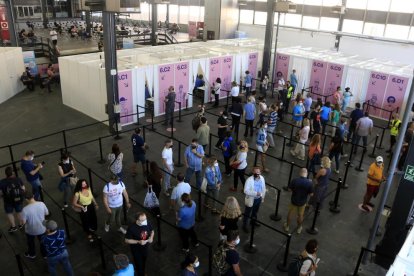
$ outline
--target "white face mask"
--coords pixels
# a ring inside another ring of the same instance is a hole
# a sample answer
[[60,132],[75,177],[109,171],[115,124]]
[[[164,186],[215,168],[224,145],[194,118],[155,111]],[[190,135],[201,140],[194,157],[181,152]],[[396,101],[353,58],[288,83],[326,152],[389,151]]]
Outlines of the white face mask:
[[145,221],[139,222],[140,227],[141,226],[146,226],[147,224],[147,220],[143,220]]
[[264,125],[264,129],[267,129],[269,127],[266,125]]
[[215,167],[219,167],[219,166],[218,162],[215,162],[214,165]]
[[238,245],[240,242],[240,238],[239,237],[234,241],[235,245]]
[[68,160],[64,160],[63,163],[65,164],[69,164],[70,162],[69,158]]
[[33,161],[34,159],[34,155],[30,157],[30,161]]
[[196,268],[199,267],[200,263],[199,261],[196,262],[192,265]]

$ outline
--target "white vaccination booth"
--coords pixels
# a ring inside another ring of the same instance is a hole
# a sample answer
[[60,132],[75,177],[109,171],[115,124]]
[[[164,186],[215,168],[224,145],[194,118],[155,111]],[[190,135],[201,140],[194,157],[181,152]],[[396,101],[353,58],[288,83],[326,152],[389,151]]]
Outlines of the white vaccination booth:
[[20,80],[21,75],[25,70],[23,58],[22,48],[18,47],[0,47],[0,59],[1,63],[0,70],[0,104],[10,98],[24,90],[25,87]]

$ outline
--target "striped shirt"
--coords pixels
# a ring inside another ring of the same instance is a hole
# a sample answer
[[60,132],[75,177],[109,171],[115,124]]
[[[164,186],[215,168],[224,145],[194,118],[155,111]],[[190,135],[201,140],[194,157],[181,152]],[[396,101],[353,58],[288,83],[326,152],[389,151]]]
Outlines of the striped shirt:
[[65,239],[65,235],[64,230],[60,229],[57,229],[55,233],[48,235],[47,234],[42,237],[42,243],[44,247],[47,254],[47,257],[53,257],[57,256],[61,254],[66,250]]
[[269,127],[276,127],[278,118],[277,112],[276,111],[272,111],[269,116],[268,128]]

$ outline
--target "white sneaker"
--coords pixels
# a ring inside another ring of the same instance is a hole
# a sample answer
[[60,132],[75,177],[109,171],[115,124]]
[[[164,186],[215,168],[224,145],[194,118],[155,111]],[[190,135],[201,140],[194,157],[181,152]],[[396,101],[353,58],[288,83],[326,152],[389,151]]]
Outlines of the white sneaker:
[[122,227],[121,227],[117,230],[120,232],[125,235],[126,234],[126,230]]
[[335,173],[338,174],[339,174],[339,170],[335,170]]
[[105,227],[104,228],[105,232],[109,232],[110,228],[110,225],[105,223]]
[[285,232],[289,232],[289,225],[286,224],[288,223],[284,223],[283,227],[285,231]]
[[297,234],[300,234],[302,230],[302,226],[299,226],[297,229]]

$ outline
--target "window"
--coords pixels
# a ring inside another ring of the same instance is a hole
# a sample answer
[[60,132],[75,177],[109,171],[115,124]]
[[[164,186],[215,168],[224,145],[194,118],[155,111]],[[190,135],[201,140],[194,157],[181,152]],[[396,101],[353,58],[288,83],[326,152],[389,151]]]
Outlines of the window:
[[320,25],[319,29],[321,30],[332,31],[337,31],[339,22],[339,19],[337,18],[325,17],[321,17],[320,21]]
[[240,10],[240,23],[249,24],[253,24],[253,19],[254,11],[252,10]]
[[198,22],[200,18],[200,6],[189,6],[189,17],[188,21],[193,21]]
[[358,34],[362,34],[364,23],[363,21],[353,20],[345,19],[343,23],[342,31],[345,32]]
[[385,25],[383,24],[379,24],[366,22],[364,26],[363,34],[365,35],[378,36],[382,37],[384,35],[384,31]]
[[141,20],[148,21],[149,21],[150,15],[150,5],[147,3],[141,3],[141,12],[140,16]]
[[414,1],[400,0],[392,0],[391,2],[390,11],[392,12],[409,13],[413,13],[414,9]]
[[261,25],[266,25],[267,17],[267,12],[260,12],[256,11],[255,13],[254,20],[254,24]]
[[308,5],[321,6],[322,4],[322,0],[306,0],[302,2],[304,3],[302,4]]
[[172,4],[168,5],[169,7],[169,19],[170,23],[178,23],[178,5],[170,5]]
[[179,23],[182,24],[188,24],[189,18],[189,10],[188,6],[179,6]]
[[[285,15],[286,15],[285,13],[281,13],[280,16],[280,25],[285,25]],[[274,18],[274,25],[277,25],[278,23],[278,13],[275,13]]]
[[[199,20],[200,22],[204,22],[205,7],[203,6],[201,6],[200,9],[200,16]],[[236,19],[237,21],[237,18]]]
[[406,40],[409,34],[410,28],[409,26],[400,25],[388,24],[387,25],[385,31],[385,37],[391,38],[398,39]]
[[326,6],[335,6],[339,5],[340,6],[342,5],[342,1],[340,0],[323,0],[323,4],[321,5]]
[[303,16],[302,23],[302,28],[314,29],[318,29],[319,27],[319,22],[320,18],[319,17]]
[[346,3],[346,7],[348,8],[359,9],[363,9],[365,10],[367,6],[367,0],[347,0]]
[[301,25],[301,17],[303,17],[299,14],[286,14],[285,17],[285,24],[283,24],[287,26],[300,27]]
[[158,16],[157,21],[165,22],[166,21],[167,5],[165,4],[158,4],[157,8]]
[[414,27],[411,27],[410,32],[408,39],[412,41],[414,41]]
[[390,6],[390,0],[368,0],[368,2],[367,9],[370,10],[384,11],[388,11]]

